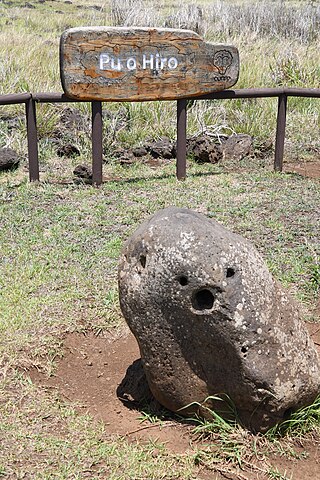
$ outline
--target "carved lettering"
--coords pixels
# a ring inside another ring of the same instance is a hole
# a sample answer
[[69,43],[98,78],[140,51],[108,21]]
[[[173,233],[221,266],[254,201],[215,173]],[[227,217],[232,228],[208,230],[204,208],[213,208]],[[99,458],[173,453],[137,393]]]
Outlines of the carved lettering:
[[118,57],[113,56],[107,53],[101,53],[99,59],[99,69],[103,71],[113,70],[114,71],[125,71],[123,70],[134,71],[140,69],[144,70],[148,70],[160,72],[166,69],[170,70],[174,70],[178,68],[179,63],[177,57],[170,57],[169,59],[162,57],[159,53],[153,54],[143,54],[141,59],[134,56],[132,56],[126,59]]

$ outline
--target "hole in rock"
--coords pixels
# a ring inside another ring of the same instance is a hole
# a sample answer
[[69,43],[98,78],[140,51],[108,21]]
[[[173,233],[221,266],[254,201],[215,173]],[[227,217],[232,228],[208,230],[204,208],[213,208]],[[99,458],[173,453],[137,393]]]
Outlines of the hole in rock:
[[143,268],[145,268],[146,264],[146,256],[144,255],[140,255],[140,263]]
[[199,311],[212,309],[215,299],[214,295],[213,294],[209,289],[202,289],[195,293],[192,300],[192,304],[195,310],[201,310]]
[[244,346],[241,347],[241,352],[245,354],[246,353],[248,352],[248,347]]
[[234,268],[230,267],[227,268],[226,277],[228,278],[233,277],[235,275],[235,271]]
[[283,414],[283,419],[285,420],[289,419],[293,412],[294,411],[293,408],[289,407],[291,408],[289,408],[286,410],[285,411]]
[[178,279],[178,280],[180,284],[180,285],[185,286],[188,284],[188,278],[185,276],[180,276]]

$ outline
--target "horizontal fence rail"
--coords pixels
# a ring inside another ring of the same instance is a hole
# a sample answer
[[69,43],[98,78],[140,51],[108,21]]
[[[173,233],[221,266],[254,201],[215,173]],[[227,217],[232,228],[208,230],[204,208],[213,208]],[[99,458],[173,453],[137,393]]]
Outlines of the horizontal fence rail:
[[[275,145],[274,170],[281,172],[283,168],[283,161],[288,97],[297,97],[320,98],[320,88],[262,88],[227,90],[190,98],[177,100],[177,148],[176,175],[179,180],[186,178],[186,139],[187,117],[187,100],[212,100],[235,99],[266,98],[278,97],[277,127],[276,125]],[[64,103],[89,102],[85,100],[74,100],[62,93],[22,93],[18,94],[0,95],[0,105],[25,104],[28,149],[29,177],[30,181],[39,181],[39,164],[36,107],[36,103]],[[102,184],[103,140],[102,129],[103,122],[102,115],[102,101],[91,101],[92,119],[92,162],[93,184],[97,186]]]
[[5,105],[14,104],[25,103],[33,96],[29,93],[23,93],[21,94],[16,94],[0,95],[0,105]]

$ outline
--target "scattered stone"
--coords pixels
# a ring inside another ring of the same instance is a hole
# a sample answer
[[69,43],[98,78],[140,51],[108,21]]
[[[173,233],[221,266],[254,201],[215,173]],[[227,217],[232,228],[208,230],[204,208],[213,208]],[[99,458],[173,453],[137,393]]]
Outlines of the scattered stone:
[[4,171],[16,169],[19,165],[20,161],[17,152],[10,148],[1,148],[0,151],[0,171]]
[[[312,402],[320,391],[320,364],[314,346],[299,316],[297,304],[272,277],[255,247],[243,238],[203,215],[190,210],[171,207],[159,212],[142,224],[126,243],[121,256],[119,268],[119,293],[122,312],[139,345],[145,373],[152,393],[161,404],[170,410],[188,415],[195,411],[206,417],[207,409],[189,405],[193,402],[203,403],[208,396],[227,395],[235,405],[240,421],[252,431],[264,431],[286,418],[291,412]],[[208,401],[207,405],[219,411],[221,415],[228,417],[224,402]]]
[[119,163],[123,166],[127,166],[137,162],[137,159],[133,154],[132,150],[122,149],[124,148],[119,148],[115,150],[114,150],[112,154],[112,157],[116,158]]
[[92,169],[86,165],[82,165],[84,164],[80,165],[77,165],[74,170],[73,173],[74,175],[86,183],[91,183],[92,181]]
[[71,144],[67,144],[59,147],[57,151],[57,155],[61,157],[66,157],[79,156],[80,154],[80,150],[75,145]]
[[226,139],[222,144],[223,160],[241,160],[246,157],[253,155],[253,140],[251,136],[246,134],[233,134]]
[[137,147],[132,149],[132,154],[136,157],[140,158],[147,155],[148,153],[147,149],[144,147]]
[[145,147],[149,153],[150,153],[153,158],[159,158],[170,159],[175,158],[176,154],[175,144],[171,143],[169,138],[167,137],[162,137],[160,140],[150,143]]
[[196,137],[188,140],[187,147],[187,153],[192,156],[196,163],[210,163],[214,164],[219,162],[222,158],[221,145],[214,143],[210,137],[203,135],[200,136]]
[[253,144],[255,157],[262,158],[266,157],[266,156],[270,155],[273,150],[273,141],[270,139],[261,141],[255,140]]

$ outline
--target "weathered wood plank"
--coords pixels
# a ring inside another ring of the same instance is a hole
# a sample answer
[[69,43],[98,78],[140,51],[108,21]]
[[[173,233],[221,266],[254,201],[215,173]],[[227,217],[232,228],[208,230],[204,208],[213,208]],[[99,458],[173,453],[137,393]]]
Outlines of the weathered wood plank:
[[194,31],[148,28],[84,27],[67,30],[62,34],[60,44],[60,68],[62,84],[65,93],[72,98],[84,100],[119,101],[168,100],[197,96],[229,88],[237,82],[239,71],[239,59],[238,50],[233,46],[205,43]]

